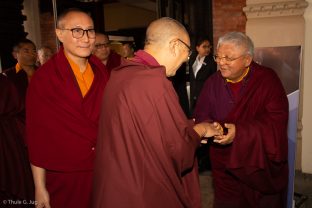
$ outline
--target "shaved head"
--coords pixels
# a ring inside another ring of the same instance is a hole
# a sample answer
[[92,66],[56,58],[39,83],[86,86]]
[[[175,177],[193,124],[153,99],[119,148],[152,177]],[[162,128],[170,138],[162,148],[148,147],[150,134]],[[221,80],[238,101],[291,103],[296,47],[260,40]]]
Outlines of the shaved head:
[[67,16],[69,16],[69,14],[76,13],[82,13],[80,14],[85,15],[91,18],[89,14],[88,14],[82,10],[77,8],[70,8],[64,11],[59,15],[56,23],[57,27],[58,28],[62,28],[64,27],[66,22]]
[[178,21],[168,17],[164,17],[151,22],[147,29],[146,34],[146,38],[145,42],[144,51],[153,56],[159,64],[165,66],[167,76],[174,76],[177,70],[181,65],[182,63],[187,61],[191,51],[190,44],[190,39],[187,31],[183,25]]
[[169,40],[173,37],[189,36],[188,35],[188,33],[184,26],[179,22],[171,18],[167,17],[164,17],[151,22],[147,29],[146,34],[145,46],[146,45],[155,44],[153,43],[161,44]]

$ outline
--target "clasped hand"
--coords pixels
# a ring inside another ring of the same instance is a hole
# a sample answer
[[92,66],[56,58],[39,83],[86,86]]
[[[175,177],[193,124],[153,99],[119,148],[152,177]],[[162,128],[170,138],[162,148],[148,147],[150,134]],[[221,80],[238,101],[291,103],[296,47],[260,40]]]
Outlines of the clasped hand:
[[214,142],[222,145],[226,145],[232,143],[235,137],[236,131],[236,129],[235,124],[233,124],[225,123],[224,126],[228,129],[228,133],[227,134],[215,135],[213,141]]

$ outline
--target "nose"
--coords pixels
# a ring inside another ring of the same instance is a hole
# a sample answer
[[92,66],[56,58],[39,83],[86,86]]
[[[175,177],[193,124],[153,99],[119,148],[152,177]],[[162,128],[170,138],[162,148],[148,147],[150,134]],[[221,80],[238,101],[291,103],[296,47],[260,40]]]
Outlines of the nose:
[[82,37],[81,36],[81,40],[85,42],[89,42],[89,38],[88,33],[87,31],[84,31],[84,33]]

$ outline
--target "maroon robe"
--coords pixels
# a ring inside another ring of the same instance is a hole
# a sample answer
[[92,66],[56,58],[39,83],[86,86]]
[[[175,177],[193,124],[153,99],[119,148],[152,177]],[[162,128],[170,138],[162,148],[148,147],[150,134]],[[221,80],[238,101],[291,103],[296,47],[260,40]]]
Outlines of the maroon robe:
[[288,100],[280,80],[272,69],[266,68],[253,62],[250,67],[250,72],[243,81],[240,91],[234,100],[229,86],[219,72],[215,74],[206,82],[201,94],[194,114],[197,122],[205,120],[234,123],[236,127],[236,135],[232,144],[226,146],[215,144],[211,145],[211,158],[213,179],[215,195],[214,208],[246,208],[280,208],[285,207],[286,199],[288,176],[287,151],[288,151],[287,131],[288,113]]
[[90,201],[92,177],[93,165],[95,154],[94,150],[96,142],[98,127],[98,122],[103,91],[107,81],[108,77],[106,70],[101,62],[93,56],[88,59],[94,73],[94,80],[87,94],[83,97],[73,72],[68,61],[65,56],[62,47],[59,52],[55,55],[35,73],[29,86],[26,102],[26,129],[30,160],[33,165],[47,169],[47,177],[46,185],[50,195],[51,207],[90,207]]
[[188,121],[179,105],[178,98],[171,83],[166,76],[164,67],[159,65],[155,59],[144,51],[138,51],[133,61],[123,61],[120,67],[113,70],[109,81],[105,90],[102,107],[97,145],[97,158],[96,156],[93,190],[93,207],[132,208],[165,208],[200,207],[200,195],[199,182],[196,168],[192,169],[194,163],[195,151],[200,143],[199,135],[193,130],[193,122]]
[[19,70],[16,74],[16,66],[14,66],[3,71],[3,74],[7,76],[10,81],[14,84],[16,88],[21,101],[22,101],[22,109],[19,113],[18,116],[20,120],[23,124],[23,129],[25,125],[25,104],[26,94],[28,86],[28,82],[29,82],[27,74],[23,69]]
[[109,73],[110,74],[113,69],[117,67],[121,64],[121,61],[122,57],[118,54],[115,52],[111,50],[111,51],[108,58],[106,65],[105,65]]
[[21,201],[25,200],[29,202],[34,199],[34,185],[26,148],[23,137],[24,133],[24,122],[21,122],[19,114],[24,110],[24,102],[21,98],[14,84],[6,77],[0,74],[0,207],[33,207],[30,205],[23,204],[17,205],[3,204],[3,200],[8,200]]

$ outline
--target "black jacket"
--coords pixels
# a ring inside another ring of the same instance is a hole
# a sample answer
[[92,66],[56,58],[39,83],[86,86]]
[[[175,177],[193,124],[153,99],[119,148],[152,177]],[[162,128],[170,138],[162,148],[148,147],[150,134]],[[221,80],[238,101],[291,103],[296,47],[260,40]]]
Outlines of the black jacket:
[[192,67],[196,59],[197,55],[196,53],[195,55],[190,58],[189,64],[190,84],[190,110],[191,116],[196,104],[196,100],[197,100],[203,86],[205,82],[211,74],[212,75],[217,69],[217,65],[215,61],[213,59],[212,55],[210,55],[206,56],[202,65],[197,74],[196,79]]

